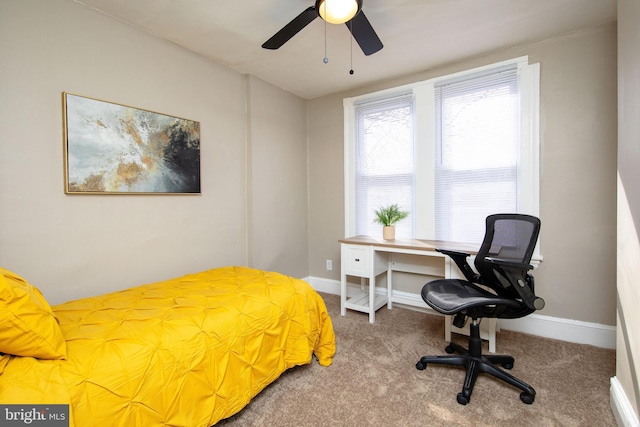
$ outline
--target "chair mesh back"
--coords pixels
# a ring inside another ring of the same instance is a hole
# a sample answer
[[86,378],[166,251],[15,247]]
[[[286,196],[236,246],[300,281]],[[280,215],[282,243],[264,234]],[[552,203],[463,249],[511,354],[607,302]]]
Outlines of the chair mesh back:
[[529,264],[537,241],[540,226],[540,222],[538,218],[529,215],[511,214],[495,214],[486,218],[486,231],[484,239],[475,261],[476,268],[487,284],[499,285],[500,281],[496,277],[490,264],[484,261],[485,257],[497,258],[512,262]]

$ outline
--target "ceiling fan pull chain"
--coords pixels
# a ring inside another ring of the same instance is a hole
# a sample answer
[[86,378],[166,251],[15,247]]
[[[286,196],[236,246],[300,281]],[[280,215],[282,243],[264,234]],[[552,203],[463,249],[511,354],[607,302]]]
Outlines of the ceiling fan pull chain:
[[[350,65],[350,69],[349,74],[352,75],[354,74],[353,65],[353,36],[352,38],[350,34],[350,61],[351,61]],[[350,21],[351,33],[353,33],[353,20]]]
[[324,24],[324,28],[325,32],[324,36],[325,51],[325,55],[323,61],[326,65],[329,61],[327,55],[327,22],[325,19]]

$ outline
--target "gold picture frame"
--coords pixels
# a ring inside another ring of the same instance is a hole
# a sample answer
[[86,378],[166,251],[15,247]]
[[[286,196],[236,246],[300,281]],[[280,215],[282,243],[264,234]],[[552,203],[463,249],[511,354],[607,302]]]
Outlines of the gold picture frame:
[[201,194],[200,163],[200,123],[195,121],[70,93],[63,92],[65,194]]

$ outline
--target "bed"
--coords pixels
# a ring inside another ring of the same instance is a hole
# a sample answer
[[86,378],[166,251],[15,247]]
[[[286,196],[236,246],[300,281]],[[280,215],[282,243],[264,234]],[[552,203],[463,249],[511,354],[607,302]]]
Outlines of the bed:
[[21,277],[7,270],[0,270],[0,404],[68,404],[70,426],[124,425],[209,426],[240,411],[260,391],[292,366],[312,363],[313,355],[321,366],[330,366],[335,350],[335,338],[331,321],[323,300],[307,283],[281,274],[242,267],[224,267],[95,297],[78,300],[50,307],[40,292]]

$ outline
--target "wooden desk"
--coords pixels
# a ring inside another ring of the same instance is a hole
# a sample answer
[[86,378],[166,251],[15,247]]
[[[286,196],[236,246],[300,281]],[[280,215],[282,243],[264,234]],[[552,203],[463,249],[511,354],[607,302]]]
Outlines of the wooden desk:
[[[394,240],[385,240],[367,236],[356,236],[339,240],[341,247],[341,315],[345,316],[347,309],[368,313],[370,323],[375,323],[375,312],[386,304],[390,310],[397,300],[393,294],[393,271],[426,275],[438,278],[464,278],[462,273],[448,256],[436,251],[436,248],[463,251],[473,255],[477,254],[478,245],[431,240],[398,239]],[[489,339],[490,352],[495,352],[495,341],[496,319],[485,319],[489,325],[482,333],[484,339]],[[347,297],[347,276],[360,277],[360,291],[353,295]],[[450,342],[452,327],[459,333],[469,333],[451,326],[453,316],[446,316],[445,329],[445,339]],[[376,291],[376,278],[386,272],[386,293]],[[414,304],[403,299],[403,303],[423,308],[429,307],[419,298]],[[406,255],[419,255],[419,257],[411,257]]]

